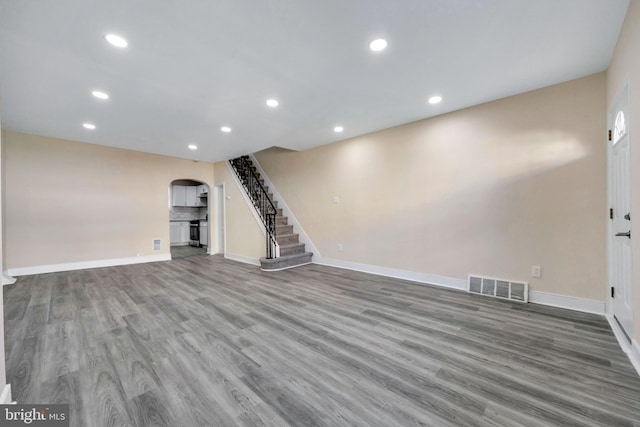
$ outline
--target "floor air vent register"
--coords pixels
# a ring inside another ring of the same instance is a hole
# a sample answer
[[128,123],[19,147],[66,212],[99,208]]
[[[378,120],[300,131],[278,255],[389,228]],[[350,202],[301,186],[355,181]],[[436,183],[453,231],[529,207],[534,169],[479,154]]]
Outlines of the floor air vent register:
[[528,302],[528,283],[524,282],[518,282],[501,279],[491,278],[473,275],[469,275],[467,286],[468,293],[471,293],[525,303]]

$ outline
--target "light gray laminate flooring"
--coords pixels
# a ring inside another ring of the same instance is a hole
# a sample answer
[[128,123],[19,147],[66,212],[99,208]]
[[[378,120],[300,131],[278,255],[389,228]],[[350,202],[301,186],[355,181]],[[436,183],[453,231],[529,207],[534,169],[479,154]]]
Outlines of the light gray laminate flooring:
[[640,381],[603,317],[530,304],[522,305],[404,281],[315,265],[269,273],[216,256],[199,256],[163,262],[20,277],[15,285],[4,287],[7,373],[16,400],[26,403],[70,403],[72,426],[474,426],[640,426]]
[[187,245],[182,246],[171,246],[170,250],[172,259],[174,260],[176,259],[194,256],[200,256],[207,255],[207,247],[198,247]]

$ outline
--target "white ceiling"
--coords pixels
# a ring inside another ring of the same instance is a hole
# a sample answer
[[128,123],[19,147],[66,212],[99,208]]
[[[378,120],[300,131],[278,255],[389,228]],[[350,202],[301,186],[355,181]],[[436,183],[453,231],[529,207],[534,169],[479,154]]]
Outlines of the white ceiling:
[[[185,0],[0,0],[0,84],[2,124],[5,129],[205,161],[216,161],[274,146],[301,150],[455,110],[599,72],[608,65],[630,0]],[[108,45],[103,36],[113,31],[129,40],[129,47],[123,50]],[[379,37],[387,38],[388,48],[380,53],[369,51],[368,42]],[[110,94],[109,101],[99,101],[90,95],[97,88]],[[434,107],[425,101],[430,95],[441,94],[444,102]],[[277,98],[281,105],[273,110],[264,104],[268,97]],[[92,132],[82,128],[82,122],[93,122],[98,128]],[[346,129],[341,135],[332,131],[338,123]],[[234,129],[227,135],[219,130],[226,124]],[[196,152],[186,149],[191,142],[200,146]]]

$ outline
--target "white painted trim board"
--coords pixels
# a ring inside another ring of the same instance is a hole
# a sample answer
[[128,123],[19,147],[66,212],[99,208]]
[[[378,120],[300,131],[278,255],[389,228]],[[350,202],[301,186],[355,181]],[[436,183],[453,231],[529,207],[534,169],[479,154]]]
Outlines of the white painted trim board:
[[224,255],[225,258],[228,259],[244,263],[253,265],[260,266],[260,260],[257,258],[250,257],[243,255],[225,252]]
[[640,346],[637,340],[633,339],[631,343],[627,340],[625,333],[622,330],[617,322],[611,314],[606,314],[606,318],[621,348],[625,352],[636,372],[640,375]]
[[9,275],[8,271],[4,271],[2,274],[2,285],[10,285],[15,283],[16,281],[17,280],[13,277]]
[[529,302],[539,304],[589,313],[601,315],[605,315],[605,301],[600,301],[580,298],[556,294],[537,291],[529,291]]
[[405,270],[391,268],[334,259],[317,257],[313,262],[317,264],[374,274],[381,276],[391,277],[401,279],[412,281],[424,284],[430,284],[450,288],[461,290],[466,290],[466,280],[433,275]]
[[16,402],[12,402],[11,384],[6,384],[3,389],[1,394],[0,395],[0,403],[1,405],[5,405],[14,403]]
[[[426,284],[467,291],[467,280],[429,274],[405,270],[383,267],[334,259],[317,257],[314,261],[315,264],[324,265],[341,268],[417,282],[418,283]],[[605,302],[604,302],[536,291],[529,291],[529,303],[533,303],[584,312],[603,315],[605,314]]]
[[628,353],[629,359],[639,375],[640,375],[640,345],[637,340],[633,339],[631,347],[631,351]]
[[9,269],[8,272],[11,276],[19,276],[57,272],[116,266],[154,262],[165,261],[171,260],[171,254],[158,254],[153,255],[134,257],[98,260],[58,264],[34,266]]

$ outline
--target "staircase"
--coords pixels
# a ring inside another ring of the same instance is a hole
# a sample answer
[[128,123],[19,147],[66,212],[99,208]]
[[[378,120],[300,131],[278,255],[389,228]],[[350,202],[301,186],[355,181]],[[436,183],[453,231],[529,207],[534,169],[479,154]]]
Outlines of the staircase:
[[304,243],[300,243],[298,234],[294,233],[293,226],[288,224],[288,218],[283,216],[283,211],[273,199],[273,194],[269,192],[269,188],[264,186],[264,181],[248,156],[243,156],[230,160],[230,163],[261,218],[266,231],[267,251],[267,256],[260,259],[261,270],[280,270],[310,263],[313,255],[311,252],[306,252]]

